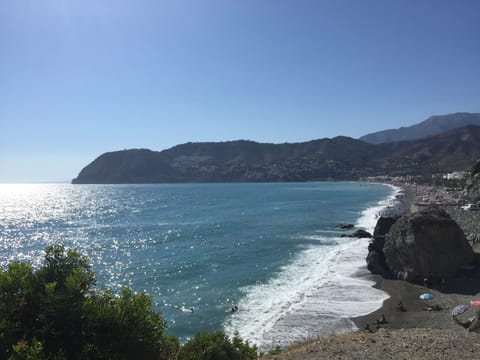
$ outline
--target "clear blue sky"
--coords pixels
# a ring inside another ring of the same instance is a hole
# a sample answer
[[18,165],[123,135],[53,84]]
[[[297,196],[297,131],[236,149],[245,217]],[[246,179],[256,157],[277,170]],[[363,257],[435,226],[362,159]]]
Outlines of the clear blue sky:
[[248,139],[264,142],[294,142],[340,135],[358,137],[370,132],[418,123],[431,115],[461,111],[480,112],[480,0],[329,0],[193,0],[189,1],[175,0],[0,0],[0,182],[70,181],[86,165],[103,152],[138,147],[160,150],[189,141],[213,141]]

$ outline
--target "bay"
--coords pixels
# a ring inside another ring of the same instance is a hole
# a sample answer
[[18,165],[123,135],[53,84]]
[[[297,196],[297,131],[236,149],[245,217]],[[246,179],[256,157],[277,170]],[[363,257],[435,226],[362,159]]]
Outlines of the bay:
[[[225,331],[231,336],[235,331],[264,349],[313,336],[321,332],[338,332],[350,330],[355,326],[347,318],[375,310],[387,296],[371,287],[371,283],[361,277],[368,240],[339,237],[344,232],[335,228],[338,223],[352,223],[371,232],[377,211],[393,201],[396,190],[387,185],[349,182],[328,183],[95,185],[45,184],[0,185],[0,264],[4,269],[10,260],[27,261],[39,266],[46,245],[56,243],[77,248],[89,258],[97,276],[97,287],[118,290],[123,286],[130,286],[136,291],[144,291],[152,296],[154,308],[161,311],[167,322],[168,332],[185,342],[197,331]],[[230,311],[237,305],[238,311]]]

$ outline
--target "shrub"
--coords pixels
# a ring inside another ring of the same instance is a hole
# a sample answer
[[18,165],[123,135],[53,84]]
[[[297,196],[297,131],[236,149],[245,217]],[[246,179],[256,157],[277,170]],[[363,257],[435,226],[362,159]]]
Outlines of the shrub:
[[178,340],[164,335],[165,323],[160,314],[151,310],[151,299],[143,293],[134,295],[130,289],[124,289],[118,298],[109,292],[87,295],[95,281],[94,273],[90,268],[87,259],[74,250],[65,251],[64,246],[56,245],[46,247],[44,264],[35,272],[29,264],[11,262],[6,270],[0,270],[0,351],[0,359],[7,359],[126,359],[136,358],[147,359],[172,359],[178,351]]
[[0,270],[0,359],[19,360],[103,359],[228,360],[248,360],[257,358],[257,349],[241,339],[237,334],[231,339],[221,332],[211,333],[197,333],[193,339],[180,348],[178,340],[163,333],[166,325],[160,313],[154,312],[151,308],[151,298],[143,293],[134,293],[128,288],[124,288],[118,296],[109,291],[101,292],[92,292],[92,287],[95,283],[95,275],[89,266],[87,258],[82,256],[75,250],[67,250],[59,244],[45,248],[45,259],[43,265],[35,272],[30,264],[11,262],[6,270]]
[[216,332],[214,333],[196,333],[193,339],[183,345],[180,351],[178,359],[181,360],[244,360],[257,359],[257,350],[256,346],[250,346],[247,341],[244,342],[237,333],[231,340],[223,332]]

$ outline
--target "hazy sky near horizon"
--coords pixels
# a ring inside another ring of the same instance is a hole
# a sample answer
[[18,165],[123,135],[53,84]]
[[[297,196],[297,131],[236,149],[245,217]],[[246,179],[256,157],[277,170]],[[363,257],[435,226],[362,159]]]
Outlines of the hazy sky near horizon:
[[0,0],[0,182],[70,181],[86,165],[103,152],[131,148],[163,149],[189,141],[216,141],[247,139],[264,142],[295,142],[340,135],[358,137],[370,132],[415,124],[431,115],[465,111],[480,113],[480,0],[349,0],[236,0],[136,0]]

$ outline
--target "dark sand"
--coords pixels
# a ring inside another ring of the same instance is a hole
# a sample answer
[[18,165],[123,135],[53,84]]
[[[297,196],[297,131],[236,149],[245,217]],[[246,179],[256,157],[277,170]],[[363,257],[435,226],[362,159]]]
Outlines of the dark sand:
[[[390,298],[386,300],[381,308],[370,314],[352,319],[356,323],[360,330],[363,330],[368,322],[375,329],[376,321],[383,313],[389,323],[380,325],[382,328],[391,329],[422,327],[457,330],[462,328],[452,320],[451,309],[460,304],[468,304],[470,300],[480,299],[480,273],[477,268],[476,273],[468,273],[451,280],[446,285],[441,291],[410,283],[405,281],[384,279],[377,275],[369,275],[369,278],[376,282],[375,287],[389,294]],[[439,188],[426,186],[421,187],[397,185],[403,188],[404,194],[401,207],[413,211],[419,210],[414,204],[420,202],[426,193],[431,198],[444,198],[449,196]],[[475,308],[471,308],[458,319],[465,320],[475,314]],[[438,305],[444,310],[438,311],[425,311],[424,308],[429,305]],[[430,300],[420,300],[419,295],[423,293],[431,293],[434,297]],[[407,311],[403,312],[396,311],[395,307],[401,301]],[[478,259],[480,255],[476,254]]]
[[[280,360],[292,359],[300,360],[335,359],[420,359],[424,360],[445,359],[480,359],[480,334],[475,332],[469,332],[452,320],[451,309],[460,304],[468,304],[470,300],[480,299],[480,277],[462,277],[454,280],[446,286],[443,292],[399,280],[387,280],[377,276],[371,276],[376,282],[376,287],[389,293],[391,297],[385,301],[380,309],[370,314],[352,319],[361,330],[337,336],[327,336],[294,345],[280,354],[265,358]],[[466,321],[470,317],[474,316],[478,308],[470,307],[466,312],[458,317],[460,321]],[[425,306],[439,304],[442,310],[438,311],[424,311]],[[419,295],[426,292],[431,293],[434,298],[426,301],[419,299]],[[401,312],[395,310],[395,306],[400,300],[403,304],[407,311]],[[376,321],[383,314],[388,322],[380,325],[378,330]],[[371,332],[363,330],[366,323],[370,324]]]
[[[383,313],[389,323],[379,325],[383,328],[388,329],[394,329],[424,327],[440,329],[463,330],[459,325],[454,322],[451,312],[454,307],[460,304],[468,304],[472,300],[480,299],[480,278],[477,276],[473,277],[467,276],[454,279],[449,283],[443,291],[440,291],[400,280],[392,280],[384,279],[379,276],[370,275],[376,282],[375,287],[384,291],[390,295],[389,299],[385,300],[382,307],[373,313],[352,319],[362,331],[368,323],[372,329],[376,329],[376,321]],[[475,315],[476,308],[472,307],[463,314],[458,317],[458,319],[464,321]],[[422,300],[418,297],[423,293],[429,293],[433,295],[433,299],[429,300]],[[433,305],[438,305],[443,309],[439,311],[427,311],[425,308]],[[396,306],[401,300],[406,310],[405,312],[397,311]]]
[[[434,289],[400,280],[384,279],[376,274],[366,276],[375,282],[375,287],[389,294],[390,298],[386,299],[381,308],[370,314],[352,319],[358,327],[359,331],[338,336],[323,337],[292,346],[280,355],[269,357],[275,359],[301,359],[305,360],[328,359],[480,359],[480,334],[470,332],[455,322],[451,314],[452,309],[459,304],[468,304],[472,300],[480,300],[480,274],[478,269],[476,273],[464,274],[452,280],[441,289]],[[429,187],[423,187],[420,192],[418,187],[404,186],[403,207],[411,211],[418,210],[414,204],[426,191],[431,196],[435,196],[437,189]],[[475,315],[480,308],[470,307],[465,313],[457,317],[461,321],[465,321]],[[433,294],[432,300],[422,300],[418,297],[423,293]],[[439,305],[442,311],[426,311],[426,306]],[[405,312],[395,310],[400,300],[405,308]],[[387,323],[376,325],[382,314],[386,317]],[[366,323],[373,332],[364,331]]]

